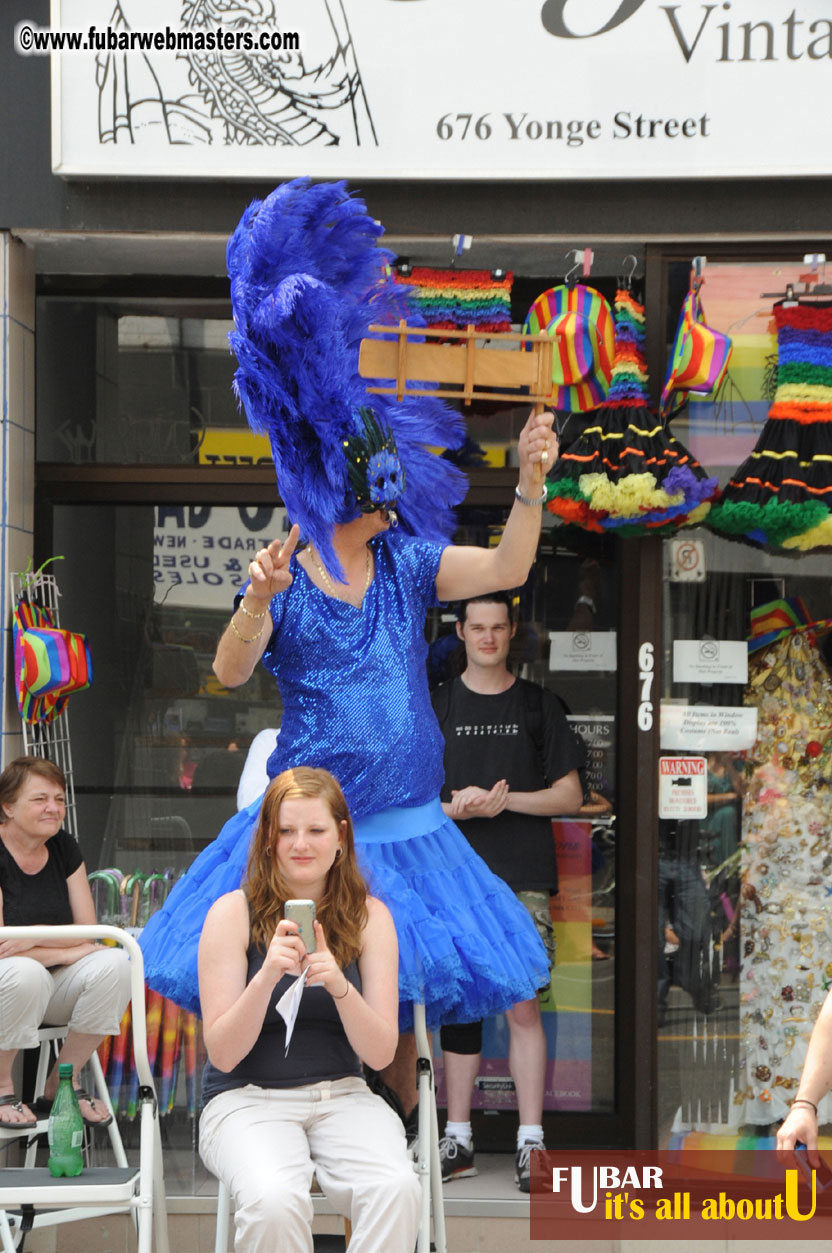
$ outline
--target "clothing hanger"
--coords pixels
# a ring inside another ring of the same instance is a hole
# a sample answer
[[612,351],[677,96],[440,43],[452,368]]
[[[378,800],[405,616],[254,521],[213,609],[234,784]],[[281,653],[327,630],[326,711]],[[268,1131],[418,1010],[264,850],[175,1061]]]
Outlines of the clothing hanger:
[[573,264],[564,275],[564,283],[566,286],[573,287],[577,284],[577,271],[582,267],[584,260],[584,251],[580,249],[575,249],[565,254],[567,260],[570,256],[574,258]]
[[[638,258],[633,254],[628,254],[624,259],[622,263],[622,271],[617,278],[617,286],[622,289],[628,292],[632,291],[632,284],[636,269],[638,265]],[[629,273],[625,272],[625,268],[629,261],[630,267]]]

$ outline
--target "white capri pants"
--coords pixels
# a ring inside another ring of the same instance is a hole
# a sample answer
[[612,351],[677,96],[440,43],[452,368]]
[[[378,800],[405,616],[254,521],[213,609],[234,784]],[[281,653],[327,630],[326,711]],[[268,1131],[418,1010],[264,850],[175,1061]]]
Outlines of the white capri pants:
[[313,1253],[311,1188],[313,1171],[334,1209],[352,1221],[351,1253],[412,1253],[417,1240],[421,1189],[406,1149],[404,1128],[398,1115],[357,1076],[291,1089],[265,1089],[252,1085],[222,1093],[210,1099],[201,1115],[199,1150],[206,1168],[227,1184],[235,1200],[236,1253]]
[[100,947],[73,964],[48,969],[34,959],[21,955],[0,959],[0,1049],[10,1050],[38,1047],[38,1029],[42,1024],[59,1026],[67,1024],[75,1032],[93,1035],[118,1034],[121,1019],[130,997],[130,975],[128,954],[120,947]]

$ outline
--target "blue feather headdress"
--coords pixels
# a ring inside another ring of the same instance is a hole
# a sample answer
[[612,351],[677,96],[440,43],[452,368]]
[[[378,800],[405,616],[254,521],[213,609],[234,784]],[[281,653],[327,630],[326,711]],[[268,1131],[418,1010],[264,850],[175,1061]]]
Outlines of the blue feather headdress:
[[[332,545],[333,528],[366,510],[394,505],[402,528],[408,533],[428,538],[446,538],[454,528],[453,508],[465,495],[466,479],[459,470],[428,447],[456,448],[465,440],[463,418],[439,399],[375,395],[368,411],[367,382],[358,373],[359,345],[372,323],[396,324],[400,318],[413,318],[404,288],[395,284],[386,272],[393,255],[376,244],[384,229],[369,217],[363,201],[348,194],[345,183],[312,185],[307,178],[281,184],[266,200],[252,202],[229,241],[227,256],[235,330],[228,338],[239,363],[233,385],[253,430],[269,436],[280,491],[290,517],[315,546],[329,572],[341,579],[342,571]],[[366,462],[364,491],[357,473]]]

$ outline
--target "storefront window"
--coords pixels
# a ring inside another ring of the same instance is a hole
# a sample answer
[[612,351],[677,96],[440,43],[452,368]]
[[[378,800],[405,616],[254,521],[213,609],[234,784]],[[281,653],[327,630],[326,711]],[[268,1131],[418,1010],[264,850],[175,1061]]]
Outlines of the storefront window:
[[[658,1014],[659,1028],[659,1145],[675,1145],[703,1132],[764,1138],[783,1117],[796,1090],[811,1029],[830,983],[832,942],[828,907],[830,744],[832,694],[829,622],[832,598],[827,555],[776,553],[700,529],[665,541],[664,649],[659,790]],[[773,300],[807,268],[767,265],[709,265],[702,294],[709,325],[734,337],[734,353],[725,384],[714,400],[693,402],[672,427],[724,485],[753,448],[770,408],[778,347],[771,323]]]
[[78,464],[252,464],[270,460],[267,440],[253,436],[238,408],[231,387],[235,365],[226,337],[233,326],[225,313],[227,305],[207,316],[195,315],[190,304],[178,312],[175,302],[168,302],[166,315],[144,313],[127,304],[46,297],[38,302],[38,404],[37,459],[42,462]]

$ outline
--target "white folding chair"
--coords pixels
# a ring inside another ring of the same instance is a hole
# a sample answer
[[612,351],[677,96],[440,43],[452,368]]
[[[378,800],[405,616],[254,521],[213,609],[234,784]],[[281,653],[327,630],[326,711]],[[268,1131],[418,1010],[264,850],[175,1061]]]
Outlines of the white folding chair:
[[[130,957],[133,1049],[139,1081],[140,1141],[138,1166],[128,1166],[117,1129],[111,1140],[118,1165],[114,1167],[88,1167],[76,1178],[53,1178],[46,1167],[35,1167],[29,1154],[26,1166],[0,1168],[0,1247],[4,1253],[15,1253],[23,1231],[122,1212],[133,1215],[138,1235],[138,1253],[169,1253],[158,1106],[147,1054],[143,958],[136,940],[123,929],[104,925],[74,926],[54,927],[0,927],[0,939],[111,940],[125,947]],[[99,1096],[112,1111],[101,1068],[94,1053],[92,1065]],[[39,1067],[48,1068],[42,1045]],[[46,1130],[47,1122],[43,1120],[38,1129]]]
[[424,1003],[413,1003],[414,1031],[418,1060],[418,1145],[416,1167],[422,1189],[422,1209],[416,1253],[431,1253],[431,1211],[433,1216],[433,1248],[436,1253],[446,1253],[446,1241],[441,1164],[438,1145],[439,1141],[433,1065],[427,1030]]
[[[117,1120],[114,1113],[104,1075],[97,1052],[94,1052],[87,1064],[91,1071],[95,1098],[103,1104],[113,1117],[106,1129],[117,1165],[125,1168],[128,1164]],[[32,1097],[36,1100],[43,1095],[47,1076],[57,1056],[60,1045],[67,1033],[67,1026],[43,1026],[38,1030],[39,1044],[39,1055]],[[25,1141],[24,1166],[34,1166],[39,1138],[48,1130],[48,1117],[38,1118],[37,1127],[18,1130],[12,1127],[0,1127],[0,1150],[14,1142]]]

